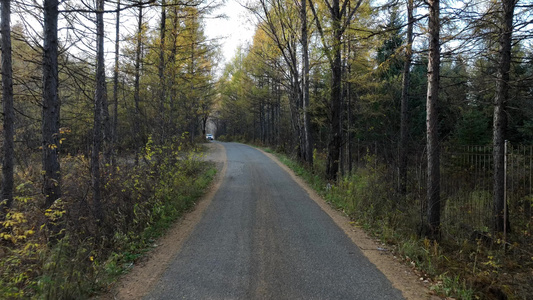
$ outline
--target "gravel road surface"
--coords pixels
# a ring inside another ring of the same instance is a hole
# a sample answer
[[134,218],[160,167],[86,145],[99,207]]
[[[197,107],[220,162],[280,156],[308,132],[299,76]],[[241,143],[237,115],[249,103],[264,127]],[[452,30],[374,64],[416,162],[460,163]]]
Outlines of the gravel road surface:
[[368,260],[346,235],[291,177],[273,161],[258,150],[242,144],[224,143],[228,164],[223,182],[201,220],[191,234],[154,288],[144,299],[365,299],[403,299],[402,295]]

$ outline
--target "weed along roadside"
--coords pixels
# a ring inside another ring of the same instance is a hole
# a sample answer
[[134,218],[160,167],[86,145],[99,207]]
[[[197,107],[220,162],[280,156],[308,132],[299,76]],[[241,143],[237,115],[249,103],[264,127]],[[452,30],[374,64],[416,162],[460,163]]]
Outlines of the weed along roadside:
[[154,241],[165,232],[177,218],[194,206],[198,198],[204,194],[218,171],[214,164],[201,158],[202,146],[189,146],[179,141],[163,146],[157,146],[150,139],[143,149],[138,165],[131,164],[131,159],[119,159],[112,169],[107,169],[105,185],[102,190],[105,215],[103,220],[96,221],[90,212],[90,183],[86,159],[82,156],[65,157],[61,163],[70,167],[64,169],[63,180],[64,196],[49,209],[41,210],[34,196],[39,194],[38,188],[39,172],[19,174],[19,195],[5,220],[1,222],[0,261],[0,299],[34,298],[55,299],[84,299],[106,291],[118,277],[132,268],[147,251],[156,246]]
[[297,177],[306,182],[314,191],[307,191],[311,194],[315,192],[332,207],[351,219],[352,228],[345,229],[348,235],[362,229],[374,238],[367,244],[365,234],[352,239],[370,260],[397,286],[404,283],[396,283],[399,272],[388,272],[389,265],[383,255],[374,256],[378,252],[400,262],[407,267],[416,275],[415,279],[429,288],[429,294],[440,298],[449,297],[453,299],[529,299],[533,293],[533,277],[531,273],[532,244],[521,243],[524,232],[518,232],[508,238],[508,243],[499,238],[473,237],[462,239],[445,234],[437,241],[430,240],[420,235],[417,225],[419,221],[418,210],[408,211],[392,201],[396,199],[386,177],[386,167],[382,165],[371,156],[366,157],[367,163],[354,170],[351,175],[340,178],[336,184],[329,183],[322,177],[325,158],[315,152],[313,168],[306,167],[284,154],[277,153],[268,148],[262,149],[291,169]]

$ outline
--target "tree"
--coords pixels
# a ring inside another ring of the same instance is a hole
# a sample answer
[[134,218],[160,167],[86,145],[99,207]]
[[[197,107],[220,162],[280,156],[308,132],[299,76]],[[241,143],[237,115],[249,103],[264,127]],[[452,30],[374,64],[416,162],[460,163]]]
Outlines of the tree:
[[[260,27],[277,47],[287,69],[285,71],[289,78],[290,101],[291,121],[294,128],[294,135],[297,142],[296,146],[299,159],[310,165],[313,165],[313,145],[309,112],[309,57],[308,44],[309,40],[307,18],[307,6],[305,1],[300,1],[299,11],[297,6],[292,3],[274,1],[260,0],[262,14],[256,11],[256,15],[261,19]],[[301,58],[297,55],[301,51]],[[298,44],[302,44],[300,49]]]
[[326,170],[326,177],[330,180],[336,180],[339,168],[340,150],[342,143],[341,108],[342,94],[342,63],[341,59],[342,41],[342,36],[349,25],[354,15],[358,10],[363,0],[358,0],[352,8],[350,5],[350,1],[346,0],[341,5],[340,0],[336,0],[328,1],[324,1],[330,14],[331,22],[331,43],[329,46],[326,41],[325,31],[318,15],[313,1],[309,0],[311,10],[315,20],[331,70],[331,87],[329,108],[330,118],[330,136],[328,144],[328,148]]
[[115,153],[117,145],[118,139],[118,85],[119,69],[120,31],[120,21],[121,1],[117,0],[116,18],[115,29],[115,49],[114,58],[113,81],[113,107],[114,105],[113,114],[113,120],[111,133],[112,133],[111,145],[110,150],[113,156],[112,157],[111,162],[114,166],[115,162]]
[[160,142],[162,145],[166,137],[165,134],[165,114],[164,107],[165,109],[166,91],[165,68],[165,44],[166,24],[167,20],[166,13],[166,0],[161,0],[161,9],[160,32],[160,39],[159,72],[159,79],[160,83],[159,92],[159,107],[160,129]]
[[406,0],[407,16],[407,30],[406,34],[407,38],[405,48],[405,56],[402,77],[401,110],[399,153],[399,179],[400,181],[399,192],[405,195],[407,191],[406,187],[407,183],[407,153],[408,141],[409,107],[409,96],[410,72],[412,61],[412,55],[413,33],[414,21],[413,14],[414,6],[413,4],[414,0]]
[[439,0],[429,0],[429,25],[428,23],[429,38],[428,83],[426,109],[427,163],[427,235],[434,239],[438,238],[440,231],[440,148],[438,129],[438,114],[437,110],[439,87],[440,65],[440,5]]
[[107,97],[106,86],[105,64],[104,57],[104,22],[103,18],[104,10],[104,0],[97,0],[96,15],[97,20],[96,25],[96,35],[97,33],[96,48],[97,55],[96,64],[96,87],[94,105],[93,142],[91,157],[91,168],[93,199],[93,208],[94,216],[97,222],[102,222],[104,217],[101,196],[101,187],[102,185],[100,171],[100,161],[99,157],[102,146],[102,135],[103,133],[102,122],[105,115],[104,110],[108,108],[103,106],[107,103],[105,98]]
[[13,200],[14,174],[14,109],[13,86],[12,53],[10,20],[11,18],[11,0],[1,0],[1,21],[0,25],[1,33],[2,65],[1,69],[2,75],[2,93],[3,115],[3,128],[4,132],[3,151],[3,158],[2,171],[3,175],[0,205],[0,221],[3,217],[7,209],[11,208]]
[[302,29],[301,33],[302,55],[303,68],[302,81],[302,93],[303,125],[303,132],[305,144],[303,148],[305,149],[304,154],[304,159],[309,165],[313,165],[313,144],[310,123],[309,106],[310,108],[309,83],[309,52],[308,41],[309,37],[308,35],[307,12],[307,5],[306,7],[307,0],[301,0],[301,15]]
[[499,37],[499,62],[497,70],[496,93],[494,100],[493,131],[493,146],[494,174],[493,197],[494,231],[501,232],[507,229],[506,219],[505,196],[504,184],[505,176],[504,170],[505,154],[505,131],[507,126],[506,113],[506,104],[509,98],[511,57],[513,24],[513,18],[516,0],[501,0],[502,15],[501,16],[501,25]]
[[[141,116],[140,103],[141,99],[140,94],[141,66],[141,62],[143,58],[142,51],[142,47],[143,19],[143,4],[140,4],[138,7],[136,40],[135,50],[134,75],[134,116],[133,120],[135,125],[140,127],[133,129],[133,134],[134,138],[137,143],[141,141],[143,128],[141,122]],[[139,157],[140,153],[139,149],[139,145],[133,145],[135,148],[135,163],[138,164]]]
[[45,198],[44,208],[49,208],[55,201],[61,197],[61,179],[59,155],[60,125],[60,104],[58,96],[58,0],[44,0],[44,25],[43,58],[42,68],[43,76],[42,111],[42,154],[43,180],[43,190]]

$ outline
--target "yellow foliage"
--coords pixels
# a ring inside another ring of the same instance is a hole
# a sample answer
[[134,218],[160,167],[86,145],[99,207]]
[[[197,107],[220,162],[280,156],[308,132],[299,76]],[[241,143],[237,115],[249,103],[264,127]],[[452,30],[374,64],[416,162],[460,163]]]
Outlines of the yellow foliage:
[[0,226],[8,230],[0,233],[0,239],[11,241],[14,244],[20,241],[24,240],[29,236],[34,235],[35,231],[31,229],[27,229],[27,221],[26,217],[23,212],[9,212],[6,217],[4,221],[0,222]]

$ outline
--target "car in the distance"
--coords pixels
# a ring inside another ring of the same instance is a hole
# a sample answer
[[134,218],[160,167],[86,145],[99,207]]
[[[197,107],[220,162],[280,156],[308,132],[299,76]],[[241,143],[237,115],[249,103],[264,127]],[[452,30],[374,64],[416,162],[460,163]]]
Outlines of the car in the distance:
[[214,136],[211,134],[206,134],[206,140],[210,140],[208,141],[214,140]]

